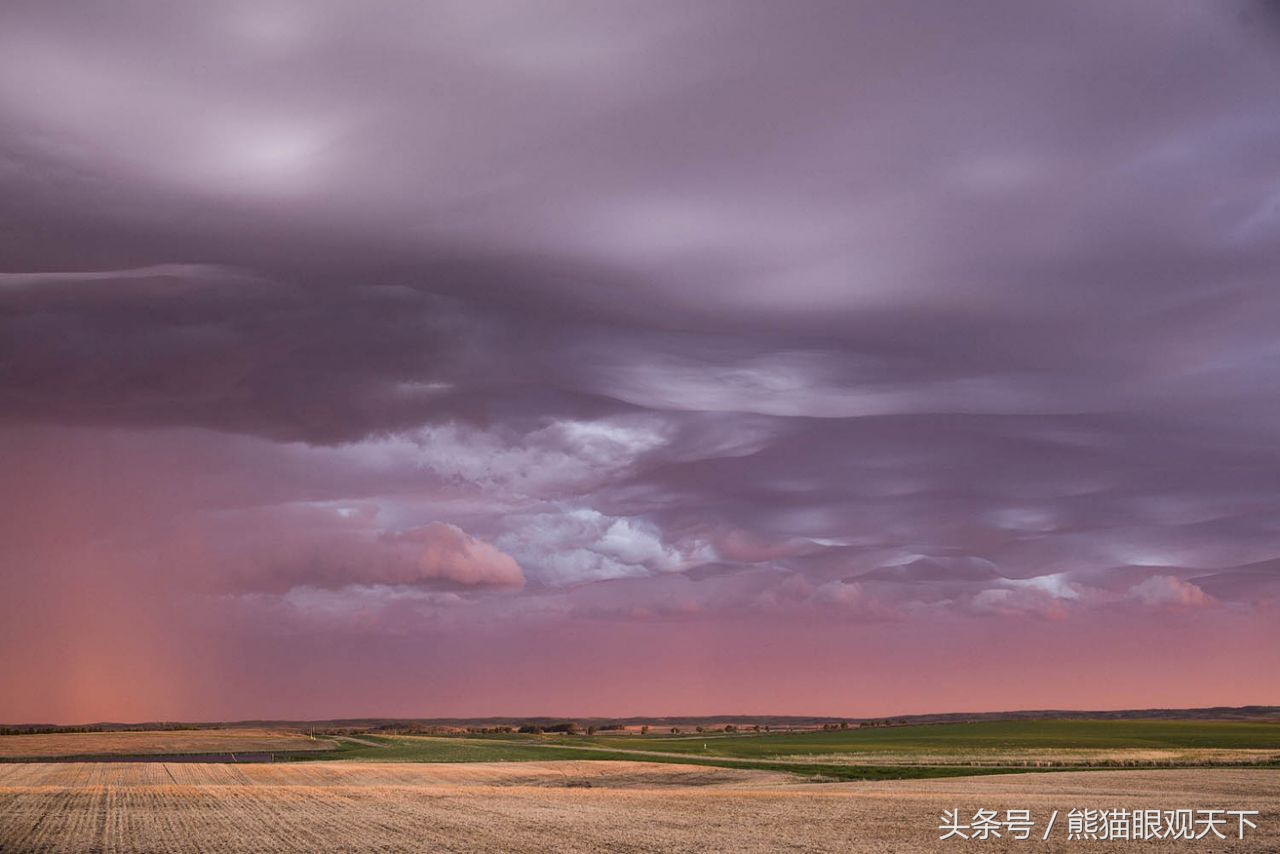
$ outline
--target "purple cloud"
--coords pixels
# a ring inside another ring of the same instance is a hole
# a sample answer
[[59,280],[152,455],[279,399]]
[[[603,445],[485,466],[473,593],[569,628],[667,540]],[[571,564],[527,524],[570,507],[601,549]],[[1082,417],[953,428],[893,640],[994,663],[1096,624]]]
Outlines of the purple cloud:
[[322,646],[341,634],[356,662],[417,660],[406,638],[454,642],[493,662],[528,634],[678,626],[700,644],[775,632],[800,651],[795,626],[893,633],[908,671],[949,631],[1060,638],[1057,625],[1119,618],[1158,637],[1276,641],[1274,628],[1249,635],[1278,600],[1276,328],[1280,321],[1277,43],[1267,4],[1106,3],[848,4],[351,3],[113,4],[108,10],[9,2],[0,14],[0,496],[13,511],[0,524],[0,641],[30,646],[40,636],[72,645],[104,577],[153,590],[163,608],[117,603],[163,637],[181,613],[234,662],[264,634]]

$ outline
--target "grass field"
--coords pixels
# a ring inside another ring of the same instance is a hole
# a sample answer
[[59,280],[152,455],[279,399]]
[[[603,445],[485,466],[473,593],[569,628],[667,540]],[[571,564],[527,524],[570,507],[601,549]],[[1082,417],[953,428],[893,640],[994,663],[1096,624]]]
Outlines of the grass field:
[[612,749],[647,750],[674,754],[800,761],[911,764],[1012,765],[1203,764],[1266,763],[1280,761],[1280,722],[1261,723],[1184,721],[1023,720],[768,734],[685,734],[677,736],[597,736],[579,741]]
[[344,741],[337,750],[314,758],[387,762],[513,762],[562,759],[676,762],[745,769],[780,770],[830,780],[910,779],[1075,768],[1249,765],[1280,768],[1280,724],[1155,721],[1018,721],[762,734],[670,736],[605,735],[362,736],[360,742]]
[[1031,720],[887,727],[789,733],[698,734],[633,736],[595,736],[588,740],[602,745],[635,747],[661,745],[661,749],[682,752],[700,751],[704,743],[723,755],[754,756],[850,751],[894,753],[911,752],[969,752],[975,749],[1082,749],[1165,748],[1280,749],[1280,722],[1264,723],[1180,721]]
[[1223,852],[1280,851],[1280,773],[1227,769],[1112,771],[815,785],[775,773],[633,763],[567,761],[478,764],[299,763],[246,765],[168,764],[36,764],[0,766],[0,851],[120,854],[199,851],[213,854],[377,851],[391,854],[432,851],[582,852],[699,851],[769,852],[783,850],[864,854],[891,851],[983,851],[1114,852],[1155,850],[1161,843],[1069,842],[1061,824],[1048,841],[938,841],[942,810],[1029,809],[1041,829],[1051,811],[1078,808],[1174,809],[1181,808],[1259,809],[1258,828],[1244,839],[1171,843],[1166,847]]
[[[827,764],[805,759],[793,762],[783,760],[666,754],[638,749],[614,749],[583,743],[575,737],[520,737],[492,738],[407,736],[361,736],[361,743],[345,742],[333,752],[291,758],[331,761],[444,763],[558,761],[633,761],[662,764],[674,763],[699,766],[792,773],[804,777],[832,780],[876,780],[1005,773],[1024,769],[880,765]],[[376,742],[376,747],[364,742]]]
[[366,734],[312,740],[296,732],[235,728],[190,731],[79,733],[0,737],[0,759],[47,757],[111,757],[168,754],[216,754],[229,760],[234,752],[252,758],[343,760],[347,761],[452,763],[566,760],[673,762],[735,768],[783,771],[835,780],[918,778],[1079,767],[1280,765],[1280,723],[1177,721],[1077,721],[1049,720],[969,723],[782,733],[623,735],[536,735],[394,736]]

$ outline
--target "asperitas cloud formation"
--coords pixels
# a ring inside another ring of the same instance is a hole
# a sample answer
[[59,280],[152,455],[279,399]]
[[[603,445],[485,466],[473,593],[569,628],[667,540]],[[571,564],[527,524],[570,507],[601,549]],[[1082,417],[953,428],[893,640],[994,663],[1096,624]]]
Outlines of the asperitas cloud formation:
[[[1249,702],[1239,689],[1280,675],[1280,370],[1280,32],[1263,4],[1175,3],[378,3],[271,2],[6,4],[0,12],[0,643],[0,720],[384,714],[831,712],[881,714],[1020,706],[1071,707]],[[994,671],[982,698],[971,697],[974,674]]]

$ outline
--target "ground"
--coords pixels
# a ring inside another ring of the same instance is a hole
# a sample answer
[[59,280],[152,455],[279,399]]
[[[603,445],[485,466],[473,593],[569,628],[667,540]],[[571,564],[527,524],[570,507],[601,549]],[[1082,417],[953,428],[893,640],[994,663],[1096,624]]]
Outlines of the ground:
[[940,777],[1041,769],[1102,767],[1241,766],[1280,767],[1280,722],[1249,722],[1138,720],[1026,720],[773,733],[717,733],[580,735],[394,736],[369,736],[360,744],[345,743],[325,757],[383,761],[515,761],[561,758],[696,762],[737,768],[779,769],[843,780]]
[[0,760],[29,757],[132,756],[152,754],[220,754],[236,752],[250,753],[280,751],[328,750],[337,746],[331,741],[311,738],[299,732],[240,727],[236,728],[188,730],[90,732],[0,736]]
[[643,737],[605,735],[576,741],[615,749],[639,749],[693,755],[849,764],[982,765],[1034,766],[1129,764],[1248,764],[1280,761],[1280,722],[1137,720],[1012,720],[782,733],[652,735]]
[[[483,735],[439,737],[361,733],[312,739],[299,731],[235,728],[0,737],[0,854],[91,851],[104,854],[381,851],[850,851],[1092,851],[1158,850],[1153,845],[1215,852],[1280,850],[1280,724],[1257,721],[1010,721],[760,734]],[[1244,840],[1236,838],[1237,825],[1222,828],[1231,838],[1137,843],[1067,840],[1067,813],[1073,809],[1209,810],[1259,810]],[[1037,825],[1034,839],[938,840],[944,810],[958,810],[967,822],[978,810],[1029,809]],[[1047,843],[1038,838],[1054,809],[1062,818]]]
[[[1280,851],[1280,772],[1263,769],[1193,769],[1065,772],[987,777],[821,784],[783,773],[613,761],[439,764],[342,762],[237,765],[180,763],[32,763],[0,766],[0,851],[135,854],[146,852],[391,852],[506,851],[511,852],[770,851],[1018,851],[1027,849],[1070,852],[1178,849],[1221,852]],[[1028,809],[1042,823],[1053,810],[1078,808],[1259,809],[1258,828],[1243,839],[1148,843],[1066,841],[1064,826],[1048,842],[938,840],[943,810]]]

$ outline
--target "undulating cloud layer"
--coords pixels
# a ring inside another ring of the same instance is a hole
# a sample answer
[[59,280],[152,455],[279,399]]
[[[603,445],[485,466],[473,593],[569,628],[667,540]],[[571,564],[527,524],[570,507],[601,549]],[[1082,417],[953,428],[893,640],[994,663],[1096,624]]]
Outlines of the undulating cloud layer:
[[762,712],[864,715],[1019,707],[1102,707],[1276,702],[1280,684],[1280,345],[1280,18],[1263,2],[900,3],[258,2],[65,4],[8,2],[0,12],[0,507],[0,720]]

